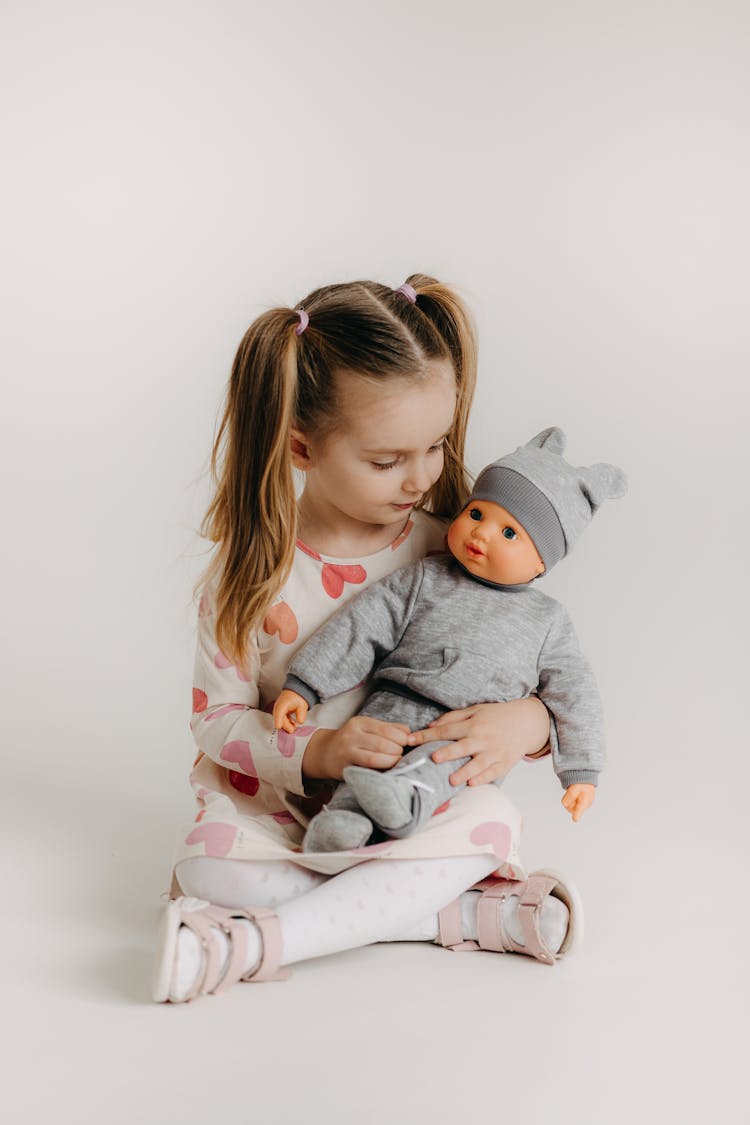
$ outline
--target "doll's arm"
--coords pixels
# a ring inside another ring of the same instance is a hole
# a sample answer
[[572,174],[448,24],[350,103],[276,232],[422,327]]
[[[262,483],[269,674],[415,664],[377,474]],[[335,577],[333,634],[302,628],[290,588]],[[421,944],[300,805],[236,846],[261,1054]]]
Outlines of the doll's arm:
[[277,730],[282,729],[289,733],[293,733],[299,725],[303,724],[308,712],[308,705],[305,699],[293,691],[286,689],[281,692],[274,705],[273,712],[274,725]]
[[[591,668],[582,652],[570,617],[562,606],[556,605],[551,624],[540,655],[538,695],[550,711],[554,719],[557,738],[552,747],[553,765],[563,787],[569,792],[573,787],[586,786],[588,796],[579,809],[579,817],[592,802],[599,774],[604,764],[604,744],[603,721],[600,697]],[[571,803],[578,807],[578,793],[571,795]]]
[[418,562],[395,572],[356,595],[322,626],[295,654],[289,666],[285,687],[299,694],[310,706],[354,687],[363,682],[384,656],[395,649],[408,623],[423,577],[422,563]]
[[596,794],[596,786],[592,784],[576,784],[567,788],[562,799],[563,806],[570,812],[574,822],[580,820],[584,812],[593,804]]

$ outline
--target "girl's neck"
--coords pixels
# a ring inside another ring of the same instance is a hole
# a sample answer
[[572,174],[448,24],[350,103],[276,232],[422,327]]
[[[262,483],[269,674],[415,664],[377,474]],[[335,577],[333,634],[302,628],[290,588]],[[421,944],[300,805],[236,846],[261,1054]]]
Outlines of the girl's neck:
[[315,497],[306,488],[298,502],[298,538],[309,548],[319,554],[335,558],[363,558],[389,546],[398,536],[406,522],[399,524],[377,525],[361,523]]

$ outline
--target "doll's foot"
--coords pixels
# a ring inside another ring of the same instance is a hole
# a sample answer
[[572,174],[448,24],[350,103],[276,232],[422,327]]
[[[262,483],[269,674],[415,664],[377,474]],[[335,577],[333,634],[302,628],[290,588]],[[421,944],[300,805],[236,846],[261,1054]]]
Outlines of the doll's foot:
[[363,813],[346,810],[329,808],[321,811],[309,823],[303,842],[303,852],[334,852],[350,850],[366,846],[373,833],[373,824]]
[[409,835],[416,827],[419,812],[418,789],[412,779],[398,767],[385,771],[352,766],[344,770],[345,780],[353,791],[360,806],[373,822],[388,835]]

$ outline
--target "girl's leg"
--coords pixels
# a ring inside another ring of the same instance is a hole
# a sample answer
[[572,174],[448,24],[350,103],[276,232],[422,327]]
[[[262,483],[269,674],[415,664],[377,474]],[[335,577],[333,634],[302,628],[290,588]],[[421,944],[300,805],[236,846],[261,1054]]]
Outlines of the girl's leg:
[[[461,857],[407,861],[379,861],[362,864],[326,881],[308,893],[285,902],[276,911],[280,925],[283,965],[376,942],[395,940],[435,940],[438,935],[437,911],[495,870],[497,859],[487,854]],[[184,927],[180,931],[169,997],[178,1001],[188,994],[201,969],[201,947],[195,935]],[[568,909],[556,899],[550,898],[544,902],[541,924],[549,948],[559,949],[567,931]],[[247,932],[246,974],[253,971],[261,961],[262,941],[254,923],[244,922]],[[476,910],[480,894],[470,892],[461,898],[464,937],[476,937]],[[224,964],[229,958],[229,944],[225,935],[217,929],[216,938]],[[511,933],[516,925],[511,899],[507,906],[506,924]],[[519,930],[515,940],[524,941]],[[215,901],[210,892],[205,898]]]
[[191,857],[180,862],[175,871],[183,894],[208,901],[229,908],[241,908],[248,905],[275,908],[279,905],[307,893],[327,880],[327,876],[287,862],[248,861],[213,857]]

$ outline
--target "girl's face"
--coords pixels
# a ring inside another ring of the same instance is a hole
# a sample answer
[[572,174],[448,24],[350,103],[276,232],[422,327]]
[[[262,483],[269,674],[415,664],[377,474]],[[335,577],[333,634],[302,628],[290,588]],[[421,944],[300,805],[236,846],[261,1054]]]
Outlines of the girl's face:
[[455,374],[449,361],[429,361],[429,375],[420,383],[395,378],[380,385],[344,372],[338,376],[340,400],[344,403],[344,413],[335,432],[319,441],[293,430],[293,463],[307,473],[306,490],[312,500],[328,509],[329,515],[344,516],[357,523],[375,526],[402,525],[413,507],[438,479],[443,469],[443,439],[452,426],[456,404]]

